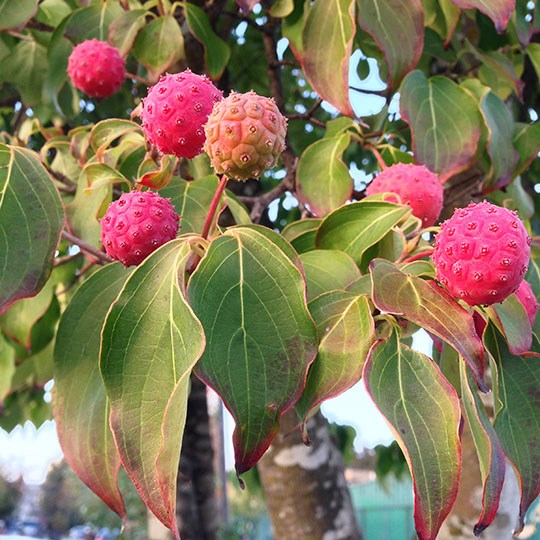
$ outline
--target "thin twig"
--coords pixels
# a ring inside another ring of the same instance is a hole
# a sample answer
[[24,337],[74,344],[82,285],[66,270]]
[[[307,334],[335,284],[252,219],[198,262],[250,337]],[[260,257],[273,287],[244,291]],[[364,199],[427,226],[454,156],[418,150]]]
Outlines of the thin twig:
[[81,251],[77,253],[72,255],[68,255],[55,258],[53,264],[54,268],[62,265],[67,264],[83,255]]
[[151,81],[135,74],[130,72],[126,72],[126,76],[127,78],[135,80],[144,84],[148,86],[152,86],[154,83]]
[[88,244],[81,239],[67,231],[63,229],[62,233],[62,237],[69,242],[73,244],[78,246],[81,250],[91,255],[97,259],[99,264],[103,264],[115,261],[105,253],[99,250]]

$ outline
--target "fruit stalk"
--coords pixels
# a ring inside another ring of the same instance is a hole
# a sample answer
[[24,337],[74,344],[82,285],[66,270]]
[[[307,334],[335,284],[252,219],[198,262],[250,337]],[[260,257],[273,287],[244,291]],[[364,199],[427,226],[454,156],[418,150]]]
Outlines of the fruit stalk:
[[205,240],[208,239],[209,232],[217,210],[222,195],[224,191],[227,184],[228,178],[224,175],[222,175],[219,182],[218,186],[212,200],[206,218],[201,235]]

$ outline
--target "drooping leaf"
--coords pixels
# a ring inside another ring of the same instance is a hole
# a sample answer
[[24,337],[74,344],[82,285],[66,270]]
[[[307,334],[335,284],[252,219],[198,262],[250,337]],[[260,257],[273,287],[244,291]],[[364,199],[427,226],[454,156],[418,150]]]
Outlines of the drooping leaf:
[[110,43],[120,51],[121,55],[126,56],[131,49],[139,32],[145,25],[148,11],[141,9],[133,9],[124,12],[112,22],[109,28],[108,35]]
[[320,296],[308,305],[317,327],[320,342],[318,354],[309,371],[305,390],[296,406],[297,412],[304,421],[304,428],[310,411],[325,400],[338,395],[350,388],[360,379],[365,361],[370,348],[375,340],[375,328],[368,297],[342,291],[334,291]]
[[354,0],[316,0],[308,12],[303,31],[303,44],[302,63],[306,77],[315,91],[324,99],[346,116],[354,116],[349,99],[349,64],[355,30],[354,17]]
[[210,77],[214,80],[218,80],[222,75],[229,61],[231,52],[228,44],[216,34],[210,23],[207,14],[200,8],[189,2],[184,2],[186,21],[192,34],[201,44],[204,48],[204,55],[205,63]]
[[471,431],[479,462],[483,486],[482,512],[474,528],[474,533],[477,537],[491,524],[497,512],[505,475],[506,464],[505,455],[498,437],[488,418],[483,404],[473,386],[474,382],[464,363],[460,361],[461,398],[466,419]]
[[343,251],[333,250],[321,250],[315,249],[300,255],[300,259],[305,270],[308,298],[310,301],[323,293],[335,290],[341,289],[345,290],[350,284],[361,277],[360,271],[352,258]]
[[304,50],[303,39],[303,31],[305,23],[311,4],[303,0],[294,0],[294,10],[282,22],[282,35],[289,40],[289,45],[295,57],[301,62]]
[[38,7],[38,0],[18,0],[17,2],[13,2],[13,0],[0,0],[0,30],[11,29],[15,29],[21,27],[33,17],[37,13]]
[[394,265],[388,261],[379,259],[372,262],[370,268],[373,285],[373,300],[375,304],[381,311],[403,316],[409,320],[419,325],[448,343],[465,359],[474,375],[478,384],[483,391],[487,391],[487,387],[484,381],[484,359],[485,353],[481,340],[476,334],[472,315],[458,304],[448,293],[433,281],[425,281],[414,276],[403,273]]
[[394,88],[398,86],[404,76],[414,68],[418,62],[423,51],[424,35],[424,28],[423,9],[421,0],[357,0],[359,25],[373,37],[383,52],[388,66],[388,85]]
[[104,187],[110,187],[116,183],[125,183],[130,185],[130,182],[116,169],[100,163],[91,163],[82,170],[87,182],[89,190],[91,189],[95,190]]
[[505,30],[512,14],[515,8],[515,0],[452,0],[454,4],[462,9],[477,9],[489,17],[493,22],[497,31],[501,33]]
[[189,240],[184,237],[167,243],[148,257],[131,275],[108,313],[102,333],[100,360],[100,369],[111,408],[110,423],[117,449],[122,463],[144,501],[158,519],[178,537],[175,514],[177,473],[189,392],[189,375],[204,349],[205,340],[202,327],[186,302],[178,281],[185,271],[185,265],[191,253]]
[[80,8],[73,12],[67,23],[66,30],[66,35],[77,44],[89,39],[97,39],[101,41],[107,41],[108,33],[111,23],[124,13],[124,12],[119,2],[99,2],[87,7]]
[[426,27],[433,28],[444,40],[444,46],[449,45],[460,16],[460,9],[455,6],[451,0],[423,0],[422,2],[424,9],[424,23]]
[[508,347],[512,355],[520,355],[530,351],[533,341],[532,331],[530,322],[524,307],[515,294],[512,294],[502,302],[491,306],[487,308],[488,312],[492,314],[491,318],[506,339]]
[[132,49],[132,53],[136,60],[147,68],[151,80],[156,80],[168,69],[179,60],[184,57],[184,41],[182,32],[175,18],[169,15],[155,18],[142,29],[137,36]]
[[286,17],[292,13],[294,9],[294,0],[275,0],[272,6],[269,11],[271,16],[278,18],[282,18]]
[[352,257],[362,270],[368,265],[363,263],[362,257],[368,248],[380,241],[393,227],[410,213],[410,207],[379,201],[365,201],[344,206],[333,212],[324,219],[320,225],[315,238],[315,245],[321,249],[337,249],[343,251]]
[[313,214],[317,216],[324,216],[341,206],[351,198],[354,186],[353,181],[347,167],[342,160],[343,153],[349,145],[350,136],[347,132],[331,138],[323,138],[310,145],[303,153],[299,161],[296,178],[297,195],[301,201],[308,205]]
[[114,118],[100,121],[92,128],[89,141],[90,145],[98,157],[102,155],[105,150],[117,139],[130,134],[138,134],[143,140],[143,135],[140,125],[128,120]]
[[485,85],[490,87],[494,93],[505,102],[513,92],[521,101],[523,89],[526,83],[521,81],[513,61],[505,55],[497,51],[492,51],[488,53],[483,53],[471,47],[467,47],[481,63],[478,74],[479,78]]
[[21,148],[9,147],[0,143],[0,313],[6,311],[15,300],[35,296],[45,283],[51,271],[54,252],[59,242],[64,220],[64,212],[60,198],[49,176],[35,155],[31,151]]
[[466,91],[446,77],[438,76],[428,78],[419,70],[408,73],[401,86],[400,111],[402,116],[411,127],[414,152],[417,162],[425,164],[429,169],[439,174],[443,182],[451,176],[468,168],[475,158],[477,146],[481,133],[482,120],[475,99]]
[[380,341],[372,348],[364,369],[363,377],[368,392],[379,409],[388,421],[407,460],[413,479],[415,497],[414,510],[415,527],[420,540],[435,540],[443,521],[451,510],[457,495],[461,465],[461,446],[458,433],[460,420],[460,409],[458,396],[453,388],[430,358],[401,344],[394,331],[388,340]]
[[[540,465],[540,357],[531,357],[515,356],[510,353],[504,339],[490,324],[484,335],[486,346],[496,362],[498,368],[497,391],[498,397],[503,406],[496,416],[494,426],[506,454],[516,467],[521,490],[520,511],[521,527],[528,508],[540,493],[540,477],[538,473]],[[540,348],[536,342],[536,352],[540,352]]]
[[56,421],[58,436],[66,460],[79,477],[116,513],[125,518],[125,507],[117,484],[120,462],[109,426],[109,405],[99,370],[99,354],[101,330],[111,303],[115,300],[130,272],[119,263],[102,267],[80,286],[65,311],[60,322],[54,354],[55,360],[55,385],[53,415]]
[[158,166],[151,160],[149,160],[153,166],[152,170],[148,170],[139,176],[136,182],[155,190],[159,190],[169,185],[172,180],[174,172],[178,164],[178,160],[175,156],[169,155],[163,155]]
[[219,394],[235,419],[236,425],[233,437],[237,473],[241,474],[253,466],[268,447],[277,432],[281,415],[296,403],[304,388],[307,369],[315,357],[317,341],[315,327],[307,309],[304,281],[299,269],[293,261],[294,251],[284,239],[269,229],[251,226],[233,228],[214,240],[189,282],[188,293],[193,310],[203,325],[208,345],[196,369],[196,374]]

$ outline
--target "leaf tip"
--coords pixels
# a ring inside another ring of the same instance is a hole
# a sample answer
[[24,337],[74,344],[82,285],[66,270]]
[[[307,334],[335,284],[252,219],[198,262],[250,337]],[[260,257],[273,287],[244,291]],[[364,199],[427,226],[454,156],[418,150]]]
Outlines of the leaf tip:
[[479,537],[482,533],[482,532],[489,526],[483,523],[478,523],[474,526],[473,531],[474,535],[477,537]]

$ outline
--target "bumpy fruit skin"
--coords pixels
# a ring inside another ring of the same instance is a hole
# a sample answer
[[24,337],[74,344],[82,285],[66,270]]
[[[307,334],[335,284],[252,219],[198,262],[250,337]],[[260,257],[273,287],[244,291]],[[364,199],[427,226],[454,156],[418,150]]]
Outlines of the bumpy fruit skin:
[[101,222],[102,231],[101,236],[102,243],[108,255],[126,266],[138,265],[151,253],[167,242],[175,238],[179,227],[179,217],[170,201],[153,192],[132,191],[124,194],[116,201],[111,204]]
[[279,156],[285,148],[285,140],[287,125],[286,119],[280,112],[273,99],[260,96],[252,91],[244,94],[232,92],[228,97],[215,105],[205,127],[206,135],[205,149],[216,172],[238,180],[246,180],[250,178],[258,178],[267,169],[276,165]]
[[517,297],[523,306],[526,312],[530,322],[532,328],[534,325],[536,318],[540,305],[529,283],[524,279],[515,293]]
[[81,43],[74,48],[69,58],[67,71],[74,86],[91,97],[102,98],[109,97],[120,89],[126,77],[125,62],[118,50],[107,43],[96,39],[91,39]]
[[376,176],[368,186],[366,190],[367,195],[389,192],[399,195],[403,203],[411,206],[413,215],[422,220],[422,226],[427,227],[434,225],[440,215],[443,204],[443,188],[438,176],[423,165],[397,163],[385,169]]
[[203,146],[205,139],[204,127],[215,103],[219,102],[222,98],[222,94],[207,77],[195,74],[188,69],[181,73],[164,75],[158,83],[148,89],[148,95],[143,101],[143,106],[141,116],[143,130],[148,141],[157,147],[160,152],[182,158],[192,158],[202,153]]
[[530,239],[523,224],[514,212],[485,201],[477,204],[471,203],[467,208],[457,209],[451,218],[442,224],[441,232],[436,236],[433,260],[437,270],[437,278],[454,296],[463,300],[470,305],[489,305],[500,302],[518,288],[527,269],[530,257]]

